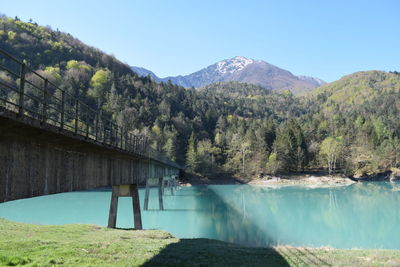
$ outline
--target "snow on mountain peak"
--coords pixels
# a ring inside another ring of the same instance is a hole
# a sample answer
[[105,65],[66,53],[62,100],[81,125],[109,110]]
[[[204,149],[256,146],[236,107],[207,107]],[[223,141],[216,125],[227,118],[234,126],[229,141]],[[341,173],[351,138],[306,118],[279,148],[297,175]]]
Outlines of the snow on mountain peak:
[[232,73],[234,72],[239,71],[246,67],[246,66],[255,62],[254,60],[250,59],[240,56],[236,56],[236,57],[218,62],[216,65],[216,71],[222,74]]

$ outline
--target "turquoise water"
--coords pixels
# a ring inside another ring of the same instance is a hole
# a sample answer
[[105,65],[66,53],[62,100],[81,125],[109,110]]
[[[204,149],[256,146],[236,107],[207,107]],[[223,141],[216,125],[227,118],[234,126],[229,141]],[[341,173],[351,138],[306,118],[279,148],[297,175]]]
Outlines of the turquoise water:
[[[204,237],[254,246],[285,245],[317,247],[328,246],[339,248],[367,248],[400,249],[400,183],[375,182],[332,188],[308,188],[297,186],[277,188],[276,189],[249,185],[224,185],[181,187],[173,197],[167,190],[164,200],[165,211],[158,211],[158,200],[156,190],[152,190],[150,196],[149,211],[142,211],[144,229],[162,229],[170,232],[177,237],[183,238]],[[109,190],[66,193],[8,202],[0,204],[0,217],[15,221],[39,224],[56,224],[85,223],[106,226],[108,218],[108,211],[111,193]],[[133,218],[130,198],[120,198],[117,227],[132,228]],[[143,205],[144,190],[140,190],[140,200]]]

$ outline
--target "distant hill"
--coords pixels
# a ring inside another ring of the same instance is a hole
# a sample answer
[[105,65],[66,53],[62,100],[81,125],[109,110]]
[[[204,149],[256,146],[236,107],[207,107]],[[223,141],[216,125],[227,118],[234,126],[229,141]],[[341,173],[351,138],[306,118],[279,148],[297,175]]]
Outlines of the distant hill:
[[[322,103],[325,107],[338,108],[339,110],[353,110],[362,108],[365,104],[369,105],[374,101],[378,99],[382,100],[385,96],[394,94],[394,98],[399,98],[400,88],[400,74],[381,71],[361,71],[345,76],[338,80],[322,86],[309,94],[324,102]],[[383,107],[374,107],[375,111]]]
[[44,27],[34,23],[29,23],[17,20],[0,15],[0,48],[13,54],[15,57],[28,60],[31,66],[35,68],[42,68],[46,66],[64,65],[69,60],[83,61],[93,67],[100,68],[107,68],[114,73],[119,75],[134,74],[129,66],[116,59],[116,58],[103,52],[99,49],[85,44],[70,34],[53,30],[48,26]]
[[191,74],[184,76],[180,76],[161,78],[155,76],[153,72],[139,67],[132,67],[133,70],[140,75],[149,75],[156,81],[166,81],[171,80],[172,83],[188,88],[192,87],[199,88],[213,83],[235,81],[239,82],[256,84],[268,89],[281,91],[282,90],[290,90],[294,92],[302,92],[310,90],[326,83],[318,78],[303,76],[296,76],[286,70],[277,67],[264,61],[250,59],[240,56],[236,57],[218,62]]
[[318,87],[322,85],[326,84],[326,82],[318,78],[313,77],[309,76],[299,75],[301,76],[296,76],[300,79],[309,83],[311,83]]
[[149,76],[155,81],[158,82],[161,80],[151,71],[141,67],[134,67],[134,66],[130,68],[134,71],[134,72],[140,76],[144,77]]
[[305,131],[309,133],[308,138],[318,140],[322,136],[335,136],[344,141],[345,147],[342,152],[341,157],[342,165],[348,174],[360,177],[380,173],[384,173],[400,166],[400,123],[399,119],[400,109],[400,74],[381,71],[362,71],[345,76],[339,80],[322,86],[311,92],[306,97],[305,106],[308,110],[308,114],[302,123]]

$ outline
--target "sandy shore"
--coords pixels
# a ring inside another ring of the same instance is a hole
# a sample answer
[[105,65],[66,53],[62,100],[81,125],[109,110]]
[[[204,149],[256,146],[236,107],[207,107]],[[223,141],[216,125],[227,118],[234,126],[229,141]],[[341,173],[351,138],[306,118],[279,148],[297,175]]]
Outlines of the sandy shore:
[[256,179],[249,182],[248,184],[255,185],[274,186],[297,185],[302,185],[315,187],[334,186],[343,186],[350,185],[356,183],[356,182],[346,177],[336,176],[323,175],[319,176],[313,175],[292,175],[290,176],[284,177],[268,176],[264,178],[260,179]]
[[230,179],[211,179],[203,178],[199,179],[198,177],[190,179],[184,182],[180,183],[181,186],[204,185],[242,184],[257,185],[273,187],[282,186],[298,185],[302,185],[310,187],[322,187],[343,186],[350,185],[356,183],[355,181],[348,178],[336,175],[306,174],[290,174],[292,175],[272,176],[265,176],[264,178],[254,179],[247,182],[232,178]]

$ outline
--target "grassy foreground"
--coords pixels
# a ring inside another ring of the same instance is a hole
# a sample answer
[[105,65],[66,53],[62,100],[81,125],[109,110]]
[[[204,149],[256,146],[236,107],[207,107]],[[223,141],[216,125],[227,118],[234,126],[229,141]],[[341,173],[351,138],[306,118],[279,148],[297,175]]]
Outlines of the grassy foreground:
[[58,265],[71,266],[220,266],[400,266],[400,251],[380,250],[338,250],[323,248],[318,249],[287,247],[263,248],[250,248],[214,240],[202,239],[176,239],[166,232],[155,230],[139,231],[113,230],[93,225],[42,226],[18,223],[0,219],[0,266],[7,266],[23,265],[28,266],[54,266]]

